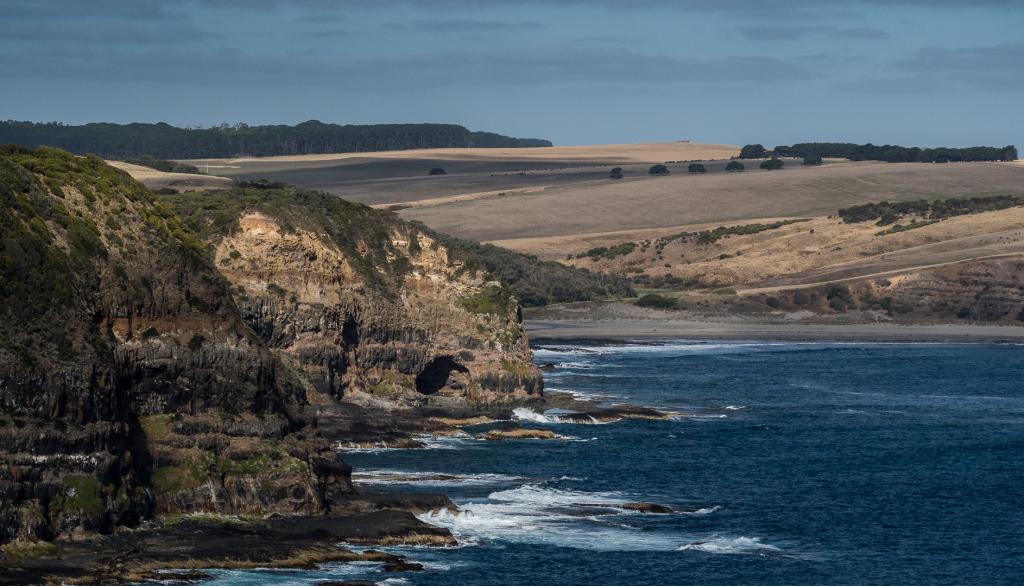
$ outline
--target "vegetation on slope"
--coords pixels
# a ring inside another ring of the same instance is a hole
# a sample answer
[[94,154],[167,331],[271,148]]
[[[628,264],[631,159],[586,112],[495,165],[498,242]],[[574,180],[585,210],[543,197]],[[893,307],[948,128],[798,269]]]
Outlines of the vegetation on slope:
[[347,125],[327,124],[313,120],[296,125],[251,126],[244,124],[192,129],[175,127],[165,123],[151,124],[138,123],[123,125],[107,123],[97,123],[75,126],[58,123],[37,123],[8,120],[0,122],[0,143],[13,143],[32,147],[43,145],[64,149],[77,154],[94,153],[106,158],[125,159],[147,156],[164,159],[289,155],[458,147],[519,147],[552,146],[547,140],[514,138],[487,132],[472,132],[460,125],[446,124],[407,124]]
[[478,267],[513,290],[523,306],[541,306],[549,304],[592,300],[608,297],[627,297],[635,295],[628,280],[622,277],[597,273],[551,261],[541,261],[535,256],[523,254],[489,244],[483,244],[436,233],[429,232],[447,247],[451,256],[461,260],[471,267]]
[[723,238],[736,235],[750,235],[759,233],[764,231],[777,229],[791,224],[809,221],[805,219],[795,219],[778,221],[767,224],[760,223],[731,226],[721,226],[713,229],[694,232],[684,232],[658,239],[656,246],[663,248],[665,244],[675,240],[690,241],[703,245],[712,244]]
[[933,220],[1024,206],[1024,196],[1001,195],[997,196],[962,198],[953,198],[933,201],[921,200],[906,202],[880,202],[853,206],[839,210],[838,214],[845,223],[857,223],[877,220],[878,225],[888,225],[894,223],[904,216],[913,215]]
[[[76,283],[95,273],[97,263],[107,261],[115,248],[115,259],[136,255],[133,239],[141,238],[150,243],[164,242],[194,262],[201,262],[205,248],[195,235],[185,229],[172,211],[156,202],[151,193],[123,172],[109,166],[96,156],[76,157],[57,149],[41,148],[34,151],[12,146],[0,147],[0,250],[0,301],[8,314],[34,315],[79,301]],[[70,188],[76,189],[84,201],[84,210],[72,202]],[[137,221],[144,227],[145,233],[133,234],[126,227]],[[107,218],[100,223],[95,220],[101,216]]]

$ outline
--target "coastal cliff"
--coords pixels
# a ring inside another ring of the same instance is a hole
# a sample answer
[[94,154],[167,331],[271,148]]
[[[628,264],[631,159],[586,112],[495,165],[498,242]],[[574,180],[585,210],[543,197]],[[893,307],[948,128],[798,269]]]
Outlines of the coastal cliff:
[[339,438],[323,436],[316,416],[344,403],[383,409],[522,403],[541,397],[541,375],[532,364],[516,298],[507,287],[455,257],[427,233],[392,216],[322,194],[290,190],[244,190],[160,197],[95,157],[76,157],[56,149],[3,147],[0,151],[0,302],[0,459],[0,541],[69,538],[134,525],[157,517],[201,512],[233,515],[326,514],[353,492],[349,469],[329,447]]

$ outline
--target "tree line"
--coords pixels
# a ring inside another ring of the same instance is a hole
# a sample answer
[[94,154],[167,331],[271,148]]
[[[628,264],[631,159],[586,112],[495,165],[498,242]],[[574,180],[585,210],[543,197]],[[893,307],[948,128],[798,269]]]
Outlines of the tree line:
[[907,147],[896,145],[882,145],[846,143],[799,143],[789,146],[776,146],[773,151],[767,151],[761,144],[753,144],[744,146],[738,158],[793,157],[819,157],[844,158],[856,161],[915,162],[945,163],[950,162],[1010,161],[1018,159],[1018,150],[1012,145],[1001,147],[979,146],[963,148],[949,148],[945,147],[931,148]]
[[429,148],[454,148],[458,147],[505,148],[551,146],[551,141],[529,138],[516,138],[488,132],[473,132],[460,125],[448,124],[403,124],[347,125],[328,124],[313,120],[292,126],[284,125],[250,126],[246,124],[224,125],[208,128],[180,128],[164,123],[134,123],[130,124],[92,123],[78,126],[59,123],[39,123],[9,120],[0,122],[0,143],[17,144],[33,148],[42,145],[60,148],[76,154],[93,153],[108,159],[134,159],[147,156],[159,159],[174,159],[319,154],[343,152],[364,152]]

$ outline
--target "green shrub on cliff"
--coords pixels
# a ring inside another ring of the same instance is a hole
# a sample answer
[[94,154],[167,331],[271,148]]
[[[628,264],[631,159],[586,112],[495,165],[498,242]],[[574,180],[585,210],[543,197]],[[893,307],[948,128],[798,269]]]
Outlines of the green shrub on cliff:
[[501,316],[507,316],[512,308],[512,291],[506,286],[487,285],[477,292],[459,300],[458,304],[469,312],[476,314],[487,314]]

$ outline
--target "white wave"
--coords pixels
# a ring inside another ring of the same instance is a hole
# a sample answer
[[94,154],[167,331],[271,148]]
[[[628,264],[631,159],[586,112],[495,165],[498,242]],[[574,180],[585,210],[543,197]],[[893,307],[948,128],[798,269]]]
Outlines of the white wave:
[[747,407],[745,406],[739,405],[741,406],[733,405],[728,405],[723,408],[726,410],[734,411],[739,410],[745,409]]
[[622,399],[619,395],[575,389],[571,389],[557,388],[549,386],[545,388],[545,393],[554,393],[567,394],[580,401],[597,402],[618,399]]
[[561,356],[598,356],[612,354],[651,353],[670,353],[677,352],[690,353],[697,352],[730,351],[793,346],[822,345],[818,343],[781,342],[744,342],[714,343],[695,341],[679,341],[675,342],[649,343],[633,343],[593,346],[547,345],[534,349],[534,356],[557,358]]
[[[494,492],[486,499],[457,503],[460,509],[457,513],[444,509],[419,515],[423,521],[449,529],[462,545],[494,540],[531,543],[540,543],[580,549],[614,551],[640,551],[645,550],[670,551],[678,548],[680,539],[668,534],[642,531],[624,521],[630,518],[641,518],[643,513],[619,508],[628,502],[618,493],[563,490],[533,485],[525,485],[518,488]],[[594,509],[601,509],[601,514],[595,514]]]
[[670,417],[670,420],[675,421],[695,420],[696,421],[712,421],[716,420],[727,419],[729,415],[723,414],[681,414]]
[[716,505],[716,506],[706,508],[702,508],[691,511],[680,511],[680,514],[691,516],[703,516],[711,514],[720,511],[721,507]]
[[514,420],[523,421],[528,421],[536,423],[548,424],[553,423],[560,423],[557,419],[530,409],[521,407],[513,410],[512,416]]
[[[599,420],[592,416],[572,411],[553,409],[540,413],[527,408],[517,408],[513,410],[513,420],[530,422],[540,424],[564,424],[587,425],[604,425],[622,420],[620,419],[604,420]],[[578,438],[568,438],[571,439],[580,439]]]
[[335,444],[334,449],[341,452],[364,453],[378,453],[396,451],[428,449],[458,449],[476,442],[481,441],[464,432],[456,435],[446,435],[442,436],[426,434],[417,434],[412,437],[419,445],[414,447],[380,444],[372,446],[346,444],[340,443]]
[[458,474],[435,472],[388,470],[368,470],[353,472],[352,477],[353,481],[363,484],[392,485],[412,484],[428,486],[448,486],[502,484],[525,481],[525,478],[499,474]]
[[[250,570],[229,570],[219,569],[203,570],[213,578],[203,584],[214,586],[261,586],[270,584],[280,586],[296,586],[310,583],[310,574],[291,569],[258,568]],[[313,574],[317,580],[340,580],[365,578],[367,574],[380,574],[384,564],[367,561],[357,561],[345,563],[326,563],[318,566]]]
[[758,554],[763,555],[782,552],[780,548],[763,542],[757,537],[725,537],[715,536],[706,540],[697,541],[680,546],[678,549],[682,551],[692,550],[718,554]]

